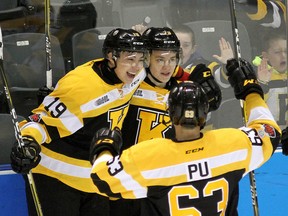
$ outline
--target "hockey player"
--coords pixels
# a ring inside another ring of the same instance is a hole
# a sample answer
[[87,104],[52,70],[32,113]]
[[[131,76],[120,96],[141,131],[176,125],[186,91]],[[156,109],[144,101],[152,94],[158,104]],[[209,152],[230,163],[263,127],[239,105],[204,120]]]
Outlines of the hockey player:
[[209,68],[208,68],[203,64],[199,64],[188,77],[184,74],[184,78],[174,77],[173,74],[179,75],[179,71],[183,71],[183,73],[188,73],[179,66],[181,55],[180,43],[176,35],[173,30],[167,27],[160,28],[150,27],[142,35],[150,55],[149,67],[146,70],[147,76],[136,91],[131,99],[128,114],[123,124],[122,133],[124,137],[124,141],[123,150],[141,141],[157,137],[172,137],[173,135],[171,123],[168,116],[166,106],[169,92],[172,87],[176,85],[179,79],[188,79],[200,83],[201,85],[208,94],[209,98],[210,107],[209,111],[216,110],[219,106],[221,102],[221,91],[214,79]]
[[279,142],[281,130],[274,119],[263,99],[263,93],[252,67],[242,59],[240,67],[237,60],[233,59],[228,61],[227,66],[229,81],[234,89],[236,98],[245,100],[246,104],[245,110],[248,116],[248,126],[237,129],[231,128],[207,131],[204,135],[200,131],[204,124],[209,108],[207,97],[199,85],[190,81],[183,82],[173,88],[170,92],[168,102],[168,111],[177,135],[172,139],[157,138],[142,142],[122,152],[120,158],[119,152],[122,142],[119,130],[102,129],[96,133],[90,149],[90,160],[93,165],[91,175],[94,183],[100,191],[110,197],[133,199],[148,198],[142,200],[141,215],[221,215],[237,215],[237,206],[239,194],[238,183],[247,173],[259,167],[271,157]]
[[[200,83],[205,89],[209,96],[210,111],[217,109],[221,102],[221,92],[211,73],[210,69],[203,64],[197,66],[193,71],[191,75],[179,66],[181,55],[180,43],[176,35],[173,30],[167,27],[160,28],[150,27],[142,35],[144,41],[146,45],[150,55],[149,67],[146,68],[147,76],[136,91],[131,99],[128,112],[123,124],[122,131],[124,141],[123,150],[137,143],[142,141],[160,137],[169,138],[173,137],[174,133],[167,111],[166,106],[169,92],[173,86],[177,85],[179,79],[191,79]],[[115,216],[118,215],[138,215],[139,205],[139,201],[131,200],[119,200],[111,202],[111,215]],[[178,73],[177,78],[172,76]],[[183,75],[183,77],[178,77]]]
[[[141,35],[137,31],[118,28],[111,31],[104,40],[103,51],[105,58],[90,61],[76,68],[65,75],[58,83],[55,89],[50,95],[46,96],[43,102],[38,108],[34,109],[26,121],[20,123],[21,131],[25,145],[21,150],[15,145],[11,153],[11,161],[12,169],[18,173],[27,173],[31,168],[34,178],[44,216],[83,215],[109,215],[109,203],[107,198],[95,193],[95,186],[90,177],[91,165],[89,161],[89,147],[95,131],[103,127],[112,128],[117,127],[121,128],[123,121],[128,110],[129,102],[133,94],[146,75],[143,65],[145,59],[146,47]],[[29,215],[36,215],[32,210],[34,203],[28,202]],[[32,154],[23,154],[22,149]]]

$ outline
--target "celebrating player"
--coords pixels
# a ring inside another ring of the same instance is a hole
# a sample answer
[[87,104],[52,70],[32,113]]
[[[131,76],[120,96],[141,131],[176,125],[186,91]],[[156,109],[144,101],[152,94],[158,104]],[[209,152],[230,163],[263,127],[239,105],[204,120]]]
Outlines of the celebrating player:
[[[103,49],[104,59],[99,59],[88,62],[67,73],[58,83],[54,91],[49,95],[45,97],[43,103],[37,108],[33,110],[28,120],[20,123],[24,144],[23,148],[13,147],[11,154],[11,164],[14,171],[18,173],[27,173],[31,168],[34,178],[44,216],[83,215],[109,215],[109,203],[107,198],[95,193],[95,187],[90,177],[91,165],[89,161],[89,147],[95,131],[103,127],[112,128],[121,127],[128,109],[130,99],[146,75],[143,65],[145,58],[146,48],[141,36],[137,31],[118,28],[111,31],[107,36],[104,42]],[[37,215],[32,211],[33,203],[29,202],[29,215]]]
[[[177,85],[177,79],[172,75],[183,69],[179,68],[179,63],[181,56],[180,42],[174,32],[169,27],[159,28],[150,27],[142,35],[150,55],[150,64],[148,68],[146,68],[147,76],[136,91],[132,98],[127,116],[123,124],[122,132],[124,137],[124,144],[123,148],[125,149],[141,141],[157,137],[172,137],[172,129],[166,109],[168,95],[173,86]],[[185,79],[190,79],[199,83],[205,88],[205,91],[209,91],[210,111],[218,108],[221,101],[221,92],[212,75],[210,70],[202,64],[195,68],[191,75]]]
[[214,215],[218,214],[225,215],[237,215],[237,206],[239,194],[238,185],[241,178],[251,171],[259,167],[271,157],[279,142],[281,131],[263,99],[263,92],[257,81],[255,73],[250,65],[245,61],[241,59],[240,66],[237,60],[233,59],[228,61],[227,68],[227,74],[234,91],[236,98],[245,100],[246,104],[245,110],[248,116],[247,126],[237,129],[230,128],[208,131],[204,133],[199,132],[204,125],[209,108],[208,99],[200,85],[191,81],[183,82],[171,89],[168,100],[168,109],[170,118],[175,129],[176,134],[173,139],[157,138],[142,142],[124,151],[119,156],[119,151],[122,145],[121,135],[119,130],[102,129],[96,133],[90,149],[90,160],[93,165],[91,176],[94,183],[100,191],[110,197],[132,199],[148,198],[141,201],[141,215]]

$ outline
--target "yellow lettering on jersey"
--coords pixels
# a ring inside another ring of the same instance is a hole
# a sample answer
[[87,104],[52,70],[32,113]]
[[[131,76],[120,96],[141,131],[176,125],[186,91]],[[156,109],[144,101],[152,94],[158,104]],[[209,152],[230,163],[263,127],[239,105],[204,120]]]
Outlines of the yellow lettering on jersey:
[[171,189],[168,194],[169,200],[170,214],[171,216],[182,215],[187,215],[200,216],[202,215],[200,211],[198,211],[195,207],[187,208],[181,208],[178,201],[178,198],[186,196],[188,199],[192,199],[199,198],[199,194],[198,190],[191,185],[187,186],[176,186]]
[[[170,215],[173,216],[184,215],[201,216],[203,215],[199,209],[196,208],[198,207],[193,206],[189,207],[181,208],[181,203],[179,203],[183,200],[186,204],[187,203],[187,199],[201,199],[200,195],[199,197],[199,192],[194,186],[190,185],[185,185],[187,186],[175,186],[169,191],[168,195],[168,199],[170,211]],[[203,189],[203,197],[206,197],[213,196],[215,191],[219,191],[220,190],[222,195],[221,199],[217,204],[217,212],[222,216],[226,215],[225,214],[226,208],[228,200],[229,188],[229,184],[225,178],[221,178],[219,179],[207,182],[204,188]],[[186,200],[185,201],[182,199],[186,198]]]
[[[141,125],[139,129],[138,130],[138,136],[136,141],[139,142],[143,140],[147,140],[153,138],[159,137],[163,137],[163,133],[169,128],[167,127],[171,125],[169,116],[163,114],[163,113],[144,110],[141,109],[139,112],[138,119],[139,120],[141,121],[140,125]],[[165,125],[164,122],[168,124]]]
[[220,212],[221,212],[221,216],[223,215],[224,216],[225,214],[227,204],[228,200],[229,192],[229,185],[226,179],[222,178],[214,181],[212,181],[204,187],[203,192],[204,196],[213,196],[213,192],[214,192],[217,190],[221,190],[222,194],[222,200],[217,203],[217,211]]
[[119,108],[109,110],[108,117],[112,129],[116,127],[122,128],[122,126],[124,119],[127,114],[129,106],[127,105],[123,105],[125,106],[117,107]]

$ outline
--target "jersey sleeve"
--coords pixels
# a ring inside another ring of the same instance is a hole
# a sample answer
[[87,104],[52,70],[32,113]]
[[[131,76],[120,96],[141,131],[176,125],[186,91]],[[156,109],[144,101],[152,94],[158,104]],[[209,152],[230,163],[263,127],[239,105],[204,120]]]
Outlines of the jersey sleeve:
[[172,76],[176,78],[176,79],[180,81],[184,81],[189,79],[190,72],[188,70],[181,68],[183,67],[177,66]]
[[43,102],[40,106],[33,110],[28,122],[23,122],[21,125],[21,132],[24,136],[28,135],[34,137],[38,143],[49,143],[53,140],[69,136],[73,134],[94,118],[104,115],[108,110],[126,103],[126,106],[133,93],[129,89],[125,92],[123,94],[122,100],[117,100],[121,97],[121,93],[119,92],[117,87],[121,88],[121,84],[114,85],[110,85],[104,82],[95,72],[91,67],[87,66],[86,66],[70,72],[59,81],[54,91],[44,98]]
[[42,103],[36,108],[32,110],[32,114],[28,117],[28,121],[21,122],[21,131],[22,135],[26,136],[28,135],[34,137],[38,143],[49,143],[52,139],[57,138],[64,137],[70,135],[83,126],[83,120],[81,116],[81,105],[77,102],[76,98],[79,98],[81,93],[78,91],[77,93],[77,86],[79,89],[83,86],[79,85],[80,80],[74,76],[66,76],[60,80],[55,88],[52,93],[45,97]]
[[269,159],[272,155],[276,149],[279,143],[280,139],[281,130],[279,126],[276,122],[273,116],[268,107],[264,101],[259,94],[253,93],[247,96],[245,100],[244,105],[245,116],[247,120],[246,126],[240,129],[246,134],[250,141],[251,147],[252,145],[250,163],[246,173],[247,173],[259,167]]

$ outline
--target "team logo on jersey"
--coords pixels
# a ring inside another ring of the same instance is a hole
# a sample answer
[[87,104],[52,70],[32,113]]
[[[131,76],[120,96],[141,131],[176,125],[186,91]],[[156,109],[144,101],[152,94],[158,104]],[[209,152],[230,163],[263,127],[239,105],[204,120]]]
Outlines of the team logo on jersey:
[[34,114],[32,115],[31,115],[28,117],[30,121],[35,122],[40,122],[41,120],[41,115],[39,114]]
[[275,138],[276,137],[276,133],[274,128],[272,126],[265,124],[262,126],[264,127],[264,131],[270,136],[268,137]]
[[100,98],[95,101],[96,106],[99,106],[105,103],[110,101],[108,95],[104,95],[104,96]]
[[143,96],[143,91],[139,89],[137,89],[134,94],[134,96],[136,96],[143,97],[144,95]]

